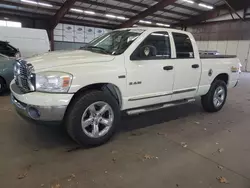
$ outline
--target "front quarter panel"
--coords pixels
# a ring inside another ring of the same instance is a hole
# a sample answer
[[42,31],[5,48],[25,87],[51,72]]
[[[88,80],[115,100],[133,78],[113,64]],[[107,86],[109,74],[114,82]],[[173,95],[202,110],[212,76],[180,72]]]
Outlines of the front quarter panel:
[[109,83],[113,84],[120,90],[121,94],[125,93],[126,87],[126,71],[124,65],[124,59],[123,55],[121,55],[116,57],[113,61],[108,62],[104,62],[92,63],[79,65],[70,65],[72,66],[63,67],[62,71],[71,73],[73,76],[71,87],[69,91],[69,93],[75,93],[82,88],[83,88],[89,85],[100,83]]

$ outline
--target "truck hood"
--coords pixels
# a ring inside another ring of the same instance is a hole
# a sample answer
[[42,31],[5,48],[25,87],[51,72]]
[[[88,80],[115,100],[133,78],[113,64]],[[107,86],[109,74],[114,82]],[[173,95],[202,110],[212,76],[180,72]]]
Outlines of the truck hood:
[[112,61],[115,57],[111,55],[101,54],[83,50],[78,50],[72,51],[60,51],[45,53],[46,54],[36,56],[26,59],[27,62],[32,64],[37,72],[37,70],[40,70],[54,68],[63,66],[81,64],[91,63],[102,62],[107,62]]

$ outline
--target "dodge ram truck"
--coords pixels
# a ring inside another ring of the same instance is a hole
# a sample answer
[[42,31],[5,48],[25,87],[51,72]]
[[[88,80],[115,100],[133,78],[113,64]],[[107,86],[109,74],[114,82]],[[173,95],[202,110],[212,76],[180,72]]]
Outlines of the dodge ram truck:
[[127,28],[112,31],[97,38],[79,50],[51,52],[24,60],[18,59],[14,67],[14,79],[10,85],[12,102],[18,112],[27,119],[43,122],[62,122],[71,138],[81,145],[87,145],[91,146],[100,145],[108,141],[114,134],[119,126],[120,112],[125,112],[130,115],[156,110],[182,104],[193,102],[200,95],[203,108],[209,112],[217,112],[224,106],[227,96],[227,90],[236,86],[239,78],[239,60],[234,56],[212,55],[200,55],[194,38],[191,33],[179,30],[164,28]]

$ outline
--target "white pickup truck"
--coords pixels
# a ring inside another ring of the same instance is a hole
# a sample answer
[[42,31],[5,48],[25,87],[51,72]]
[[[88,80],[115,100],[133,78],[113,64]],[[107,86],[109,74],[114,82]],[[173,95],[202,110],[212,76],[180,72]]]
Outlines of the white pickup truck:
[[227,97],[227,89],[237,86],[239,75],[239,60],[233,56],[200,56],[195,40],[190,33],[178,30],[162,28],[127,28],[113,31],[94,40],[82,49],[74,51],[61,51],[48,53],[24,60],[18,60],[14,68],[15,79],[10,84],[12,101],[18,112],[30,119],[44,122],[59,121],[64,123],[70,136],[78,143],[84,145],[101,145],[110,139],[119,125],[121,111],[131,114],[136,114],[191,102],[198,96],[201,96],[202,105],[207,112],[218,112],[223,106]]

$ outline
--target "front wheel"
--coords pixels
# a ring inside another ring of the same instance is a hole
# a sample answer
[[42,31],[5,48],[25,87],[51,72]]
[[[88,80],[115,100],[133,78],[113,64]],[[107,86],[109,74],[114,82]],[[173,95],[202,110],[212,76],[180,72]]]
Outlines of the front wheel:
[[66,122],[67,131],[72,138],[81,145],[94,146],[100,145],[106,142],[113,136],[117,129],[120,117],[120,111],[118,103],[112,96],[101,91],[92,91],[83,94],[76,99],[72,103],[67,111]]
[[225,82],[221,80],[215,80],[212,84],[208,93],[201,98],[202,105],[205,111],[210,112],[216,112],[220,110],[221,110],[224,105],[226,101],[227,95],[227,86]]

